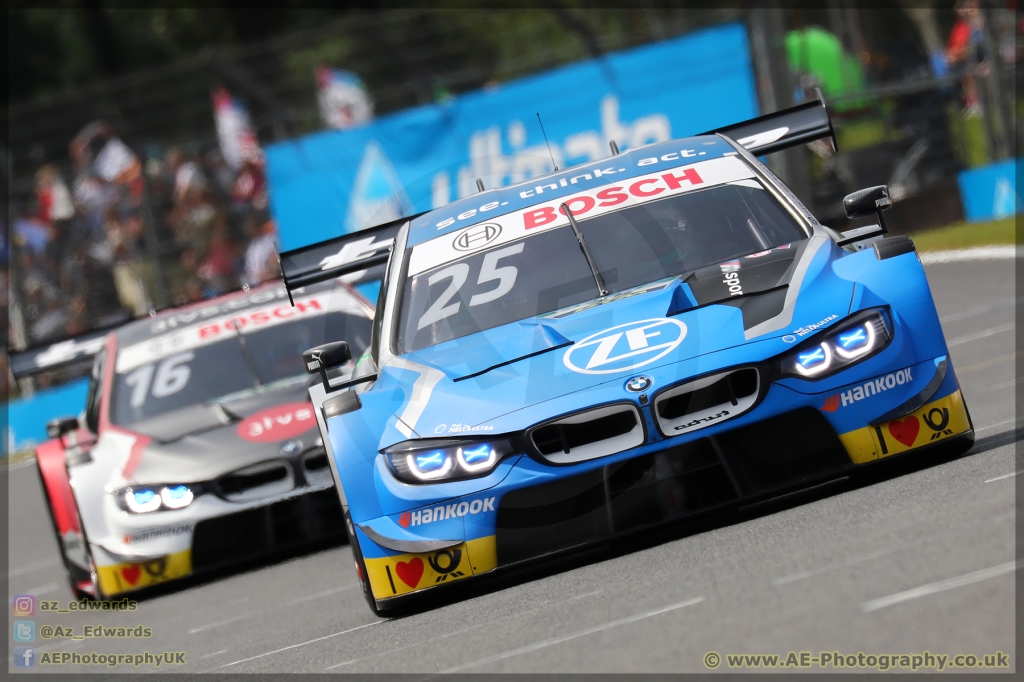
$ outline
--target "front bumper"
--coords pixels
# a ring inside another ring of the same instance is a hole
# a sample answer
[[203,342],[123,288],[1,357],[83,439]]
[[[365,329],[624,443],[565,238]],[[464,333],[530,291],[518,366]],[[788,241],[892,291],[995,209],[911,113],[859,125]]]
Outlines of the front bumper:
[[98,542],[92,549],[99,589],[102,595],[108,597],[144,588],[313,543],[345,538],[344,520],[338,494],[332,485],[315,489],[298,489],[286,496],[240,509],[217,499],[211,503],[217,509],[204,509],[202,504],[172,519],[172,511],[162,515],[160,526],[154,524],[155,519],[142,519],[153,525],[143,530],[126,530],[122,538]]
[[[489,489],[358,524],[356,530],[373,595],[382,607],[387,600],[556,552],[604,541],[632,532],[799,489],[841,475],[859,465],[957,437],[973,438],[973,431],[957,381],[947,358],[940,358],[824,393],[801,392],[780,383],[771,385],[759,405],[736,419],[674,438],[654,437],[640,448],[569,467],[554,467],[526,457],[519,459],[501,481]],[[442,550],[415,551],[418,541],[446,544]],[[928,401],[915,409],[914,396],[924,395]]]

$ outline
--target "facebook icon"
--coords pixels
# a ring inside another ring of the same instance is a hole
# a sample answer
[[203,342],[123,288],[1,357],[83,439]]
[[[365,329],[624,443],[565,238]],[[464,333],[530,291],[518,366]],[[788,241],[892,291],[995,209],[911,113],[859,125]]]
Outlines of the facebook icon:
[[30,647],[14,647],[14,663],[15,667],[26,668],[34,667],[35,663],[34,658],[34,648]]

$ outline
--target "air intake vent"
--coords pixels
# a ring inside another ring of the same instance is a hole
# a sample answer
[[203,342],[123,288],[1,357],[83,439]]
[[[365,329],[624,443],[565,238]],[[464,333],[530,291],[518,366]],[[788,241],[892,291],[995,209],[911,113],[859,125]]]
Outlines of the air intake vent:
[[720,373],[698,379],[666,390],[656,397],[654,403],[659,427],[665,435],[678,435],[703,428],[732,418],[750,409],[757,400],[759,388],[759,376],[756,368],[745,368]]
[[551,463],[566,464],[602,457],[640,446],[645,442],[642,424],[635,406],[620,404],[603,407],[572,415],[536,428],[531,432],[530,436],[539,454]]
[[324,470],[329,466],[327,458],[326,452],[318,449],[311,452],[305,456],[303,462],[306,473]]
[[242,502],[275,495],[294,489],[294,478],[291,469],[287,463],[279,461],[269,461],[236,471],[219,478],[215,481],[222,497],[230,501]]

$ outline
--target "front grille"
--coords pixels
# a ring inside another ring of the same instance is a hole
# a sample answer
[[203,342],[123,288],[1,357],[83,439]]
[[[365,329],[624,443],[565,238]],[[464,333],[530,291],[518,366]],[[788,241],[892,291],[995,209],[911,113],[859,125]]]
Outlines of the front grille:
[[702,438],[655,453],[637,457],[570,478],[509,492],[498,502],[497,549],[500,566],[671,520],[819,479],[850,465],[849,457],[832,428],[816,409],[802,409],[709,438]]
[[193,571],[200,571],[315,542],[339,539],[345,535],[343,514],[337,492],[332,488],[313,493],[302,495],[268,505],[198,522],[195,529],[192,552]]
[[315,472],[319,472],[327,469],[329,465],[325,450],[314,450],[305,455],[303,459],[303,468],[308,473]]
[[759,374],[757,368],[743,368],[719,373],[672,387],[660,393],[654,400],[655,412],[660,430],[668,436],[678,435],[700,429],[730,419],[751,409],[757,401],[759,386]]
[[529,435],[539,455],[550,463],[563,464],[583,461],[613,454],[642,445],[645,441],[642,423],[636,408],[630,404],[618,404],[598,408],[571,415],[534,428]]
[[213,482],[222,498],[235,502],[243,502],[278,495],[293,489],[296,485],[290,463],[280,460],[274,460],[261,463],[235,471],[220,477]]

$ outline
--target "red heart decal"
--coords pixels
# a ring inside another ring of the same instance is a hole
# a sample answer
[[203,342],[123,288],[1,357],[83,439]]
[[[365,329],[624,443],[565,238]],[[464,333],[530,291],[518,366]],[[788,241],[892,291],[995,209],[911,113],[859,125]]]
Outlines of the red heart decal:
[[396,566],[396,572],[398,576],[404,583],[410,587],[416,587],[422,576],[424,569],[423,561],[417,557],[408,562],[398,562]]
[[911,447],[914,443],[919,432],[920,424],[917,417],[911,415],[902,420],[895,420],[889,423],[888,428],[890,434],[898,441],[907,447]]
[[121,571],[122,575],[131,585],[135,585],[138,581],[141,575],[141,568],[137,565],[131,565],[127,566],[122,566]]

